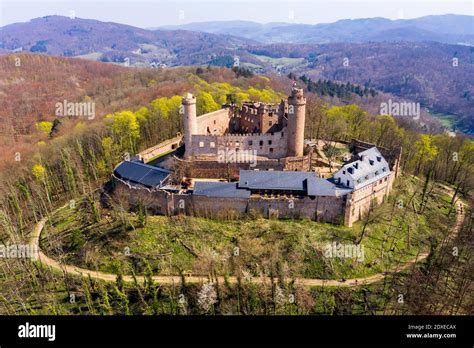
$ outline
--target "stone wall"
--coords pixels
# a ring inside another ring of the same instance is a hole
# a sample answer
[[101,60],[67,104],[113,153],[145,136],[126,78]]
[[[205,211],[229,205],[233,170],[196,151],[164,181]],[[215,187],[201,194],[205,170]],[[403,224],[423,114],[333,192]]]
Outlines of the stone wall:
[[146,163],[157,157],[176,149],[180,146],[183,140],[183,136],[181,135],[176,137],[165,141],[157,145],[147,149],[139,153],[138,156]]
[[285,130],[284,131],[264,134],[227,134],[222,136],[206,135],[193,135],[192,140],[193,155],[196,156],[210,155],[217,156],[219,149],[224,150],[234,150],[236,149],[248,151],[257,151],[257,156],[263,156],[272,159],[285,158],[287,153],[287,142]]
[[175,158],[177,164],[182,167],[183,171],[187,176],[195,178],[211,178],[238,179],[240,169],[251,170],[255,169],[264,170],[284,170],[283,166],[280,161],[275,159],[267,160],[258,160],[255,167],[252,163],[220,163],[216,161],[204,160],[199,160],[187,161]]
[[287,157],[282,159],[281,161],[283,165],[284,170],[291,171],[310,171],[311,167],[311,165],[310,156],[306,155],[308,156],[296,157]]
[[113,195],[116,199],[127,203],[121,205],[129,205],[129,208],[135,209],[142,205],[146,207],[150,213],[168,216],[181,214],[211,218],[216,217],[238,217],[249,213],[268,218],[305,218],[317,221],[339,224],[344,223],[344,217],[345,197],[334,197],[270,198],[254,195],[250,199],[240,198],[222,198],[198,196],[187,194],[174,194],[159,190],[153,190],[133,188],[117,180]]
[[228,131],[230,119],[232,115],[232,110],[229,108],[225,108],[197,117],[197,134],[202,135],[222,135]]
[[347,200],[345,215],[345,225],[351,227],[354,222],[363,218],[368,212],[372,204],[378,205],[384,202],[387,198],[391,190],[395,176],[395,172],[393,172],[384,178],[355,191],[351,193]]

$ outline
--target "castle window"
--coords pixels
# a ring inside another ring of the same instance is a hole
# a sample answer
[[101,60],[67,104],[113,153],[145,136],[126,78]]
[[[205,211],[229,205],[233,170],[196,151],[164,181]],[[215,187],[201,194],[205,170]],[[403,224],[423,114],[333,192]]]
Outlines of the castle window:
[[214,126],[216,124],[216,120],[214,120]]
[[346,174],[346,172],[347,171],[343,170],[343,174]]
[[365,177],[365,180],[368,180],[369,178],[369,176],[367,174]]
[[240,145],[239,141],[236,141],[235,144],[236,147],[239,147]]
[[374,161],[373,160],[369,160],[370,165],[374,165]]
[[252,146],[253,145],[253,141],[251,140],[249,140],[248,143],[249,146]]
[[281,137],[285,136],[284,135],[284,132],[281,132]]
[[379,156],[377,156],[377,161],[380,162],[381,162],[381,159],[383,159]]
[[263,146],[264,143],[263,140],[260,140],[259,145],[262,146]]
[[269,149],[270,153],[273,153],[273,148],[271,148]]
[[215,148],[215,142],[210,142],[210,148]]
[[386,171],[386,167],[385,167],[382,169],[384,173]]
[[350,186],[350,182],[351,181],[347,180],[347,186]]
[[269,121],[269,126],[272,126],[273,122],[271,121]]
[[272,145],[272,140],[268,140],[268,145]]
[[202,148],[204,147],[204,142],[202,141],[199,142],[199,147]]

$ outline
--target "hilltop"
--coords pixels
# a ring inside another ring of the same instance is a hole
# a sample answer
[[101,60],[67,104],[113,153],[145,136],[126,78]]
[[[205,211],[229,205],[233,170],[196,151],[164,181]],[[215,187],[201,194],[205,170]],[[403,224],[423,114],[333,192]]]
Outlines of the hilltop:
[[165,26],[157,28],[172,30],[181,29],[218,34],[228,34],[258,41],[264,43],[308,43],[317,44],[339,42],[353,42],[408,41],[414,42],[433,41],[456,44],[461,43],[474,45],[474,29],[472,16],[447,14],[427,16],[413,19],[403,19],[393,20],[382,18],[345,19],[330,23],[323,23],[314,25],[293,23],[271,23],[263,24],[247,21],[225,21],[199,22],[174,26]]

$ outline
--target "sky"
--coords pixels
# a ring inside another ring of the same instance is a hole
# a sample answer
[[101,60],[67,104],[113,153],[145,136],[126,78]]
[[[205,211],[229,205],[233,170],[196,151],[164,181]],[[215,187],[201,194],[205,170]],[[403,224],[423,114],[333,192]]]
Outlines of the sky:
[[403,0],[399,1],[387,0],[193,0],[123,0],[119,1],[107,0],[36,0],[0,0],[0,26],[18,22],[24,22],[34,18],[50,15],[60,15],[114,22],[145,28],[156,27],[166,25],[176,25],[194,22],[232,20],[247,20],[261,23],[276,22],[304,23],[312,24],[333,22],[342,19],[381,17],[392,19],[409,19],[428,15],[451,14],[474,15],[474,0]]

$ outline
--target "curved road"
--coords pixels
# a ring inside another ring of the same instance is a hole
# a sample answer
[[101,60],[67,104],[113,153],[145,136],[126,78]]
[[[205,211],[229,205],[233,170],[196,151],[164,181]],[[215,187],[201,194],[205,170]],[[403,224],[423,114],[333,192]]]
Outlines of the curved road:
[[[115,282],[117,277],[116,274],[90,270],[71,265],[62,264],[56,260],[49,257],[43,253],[39,247],[39,238],[46,222],[48,218],[42,218],[35,226],[30,239],[30,245],[37,247],[38,253],[38,261],[54,270],[77,276],[86,277],[109,282]],[[295,278],[295,284],[305,286],[326,286],[351,287],[371,284],[380,281],[388,274],[401,272],[417,262],[425,259],[430,254],[426,253],[421,253],[414,258],[400,266],[393,269],[388,272],[378,273],[369,277],[348,279],[344,281],[340,280],[334,280],[303,278]],[[465,208],[463,203],[458,203],[456,211],[457,213],[456,223],[451,234],[451,238],[457,234],[463,221],[464,212]],[[152,276],[153,280],[159,284],[179,284],[181,281],[181,276]],[[209,280],[207,276],[185,276],[186,283],[207,283]],[[253,277],[248,280],[256,284],[262,284],[270,281],[270,278]],[[227,277],[227,281],[232,284],[237,283],[237,276]],[[133,277],[128,275],[123,275],[124,282],[134,282]],[[143,282],[145,277],[143,276],[136,276],[137,281]],[[223,284],[225,280],[223,276],[219,276],[218,281]]]

